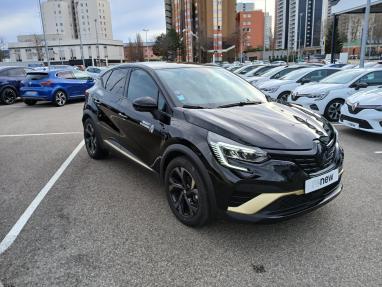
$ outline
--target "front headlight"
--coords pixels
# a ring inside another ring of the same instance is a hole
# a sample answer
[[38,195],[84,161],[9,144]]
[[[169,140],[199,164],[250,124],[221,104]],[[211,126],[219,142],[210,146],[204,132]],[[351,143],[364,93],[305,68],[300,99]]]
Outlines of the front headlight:
[[226,167],[237,170],[248,172],[248,168],[242,166],[241,163],[262,163],[268,159],[267,153],[259,148],[255,147],[246,146],[214,133],[210,132],[208,134],[208,142],[212,150],[215,157],[220,164]]
[[263,88],[262,90],[265,92],[272,93],[276,92],[279,88],[280,87],[276,87],[272,88]]
[[312,93],[314,94],[307,95],[307,97],[312,98],[317,98],[315,99],[321,100],[325,98],[329,93],[329,91],[324,91],[326,92],[316,93]]

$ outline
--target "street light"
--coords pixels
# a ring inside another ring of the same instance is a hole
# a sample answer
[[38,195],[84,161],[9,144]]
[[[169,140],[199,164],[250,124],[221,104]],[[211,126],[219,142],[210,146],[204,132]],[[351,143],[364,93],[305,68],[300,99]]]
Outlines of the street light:
[[45,51],[47,59],[47,61],[49,69],[50,69],[50,60],[48,52],[48,46],[46,38],[45,26],[44,19],[42,12],[41,0],[39,0],[39,5],[41,20],[42,24],[43,34],[45,45]]
[[[96,40],[96,45],[97,55],[96,66],[99,66],[97,65],[101,66],[99,62],[100,62],[100,56],[99,43],[98,34],[97,19],[94,19],[95,23]],[[97,63],[98,61],[98,65]]]
[[364,23],[362,33],[361,52],[360,58],[360,62],[359,66],[360,68],[364,68],[365,57],[366,51],[367,40],[368,36],[369,18],[370,12],[371,0],[367,0],[365,11]]
[[298,44],[299,42],[298,55],[298,59],[299,57],[298,61],[300,60],[301,54],[300,56],[301,52],[301,44],[302,30],[301,32],[302,24],[302,19],[303,13],[300,13],[300,20],[299,35]]
[[150,61],[149,56],[148,49],[148,45],[147,40],[148,42],[148,35],[147,37],[149,29],[146,28],[142,30],[146,33],[146,51],[147,61]]

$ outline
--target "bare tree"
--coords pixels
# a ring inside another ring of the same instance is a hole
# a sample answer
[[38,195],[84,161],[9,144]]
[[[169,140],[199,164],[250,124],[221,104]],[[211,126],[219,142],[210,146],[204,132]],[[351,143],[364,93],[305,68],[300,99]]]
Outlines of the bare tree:
[[41,38],[36,34],[35,33],[32,37],[33,41],[33,44],[35,48],[36,52],[35,54],[37,57],[38,61],[43,61],[44,59],[43,46],[43,42]]

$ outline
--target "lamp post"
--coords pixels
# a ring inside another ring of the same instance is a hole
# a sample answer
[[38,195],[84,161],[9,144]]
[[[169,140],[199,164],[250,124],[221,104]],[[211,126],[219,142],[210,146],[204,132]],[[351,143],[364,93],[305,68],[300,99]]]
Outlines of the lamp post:
[[85,67],[85,63],[83,50],[83,46],[81,30],[79,16],[78,10],[79,12],[78,8],[79,2],[76,2],[76,10],[77,20],[79,32],[80,46],[81,54],[81,58],[84,69]]
[[147,43],[148,39],[148,33],[149,29],[146,28],[142,30],[146,33],[146,40],[145,45],[146,43],[146,50],[145,48],[146,52],[147,59],[148,63],[150,61],[149,57],[148,48],[148,41]]
[[360,62],[359,66],[360,68],[364,68],[364,64],[365,60],[366,49],[368,34],[369,18],[370,12],[371,0],[367,0],[366,5],[365,12],[364,23],[362,33],[361,49]]
[[[95,25],[96,39],[96,43],[97,57],[96,66],[98,66],[100,61],[100,57],[99,44],[98,34],[97,19],[94,19]],[[97,63],[98,61],[98,65]]]
[[50,60],[48,52],[48,46],[46,38],[45,26],[44,19],[42,12],[41,0],[39,0],[39,5],[41,20],[42,24],[43,34],[45,45],[45,50],[48,66],[50,70]]
[[301,13],[299,14],[300,18],[299,25],[300,23],[299,32],[299,37],[298,41],[299,45],[298,52],[298,61],[300,60],[301,54],[300,56],[301,52],[301,44],[302,30],[301,32],[302,24],[302,19],[303,13]]
[[265,60],[266,46],[266,42],[267,26],[267,0],[264,0],[264,7],[265,5],[264,12],[264,38],[263,42],[264,40],[263,49],[263,60]]

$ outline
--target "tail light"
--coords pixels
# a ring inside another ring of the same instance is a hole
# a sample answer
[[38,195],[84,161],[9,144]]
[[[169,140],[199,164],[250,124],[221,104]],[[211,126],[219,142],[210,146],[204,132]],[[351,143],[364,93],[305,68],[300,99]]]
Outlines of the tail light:
[[46,81],[44,81],[40,83],[40,85],[46,87],[51,85],[52,83],[52,81],[48,80]]

